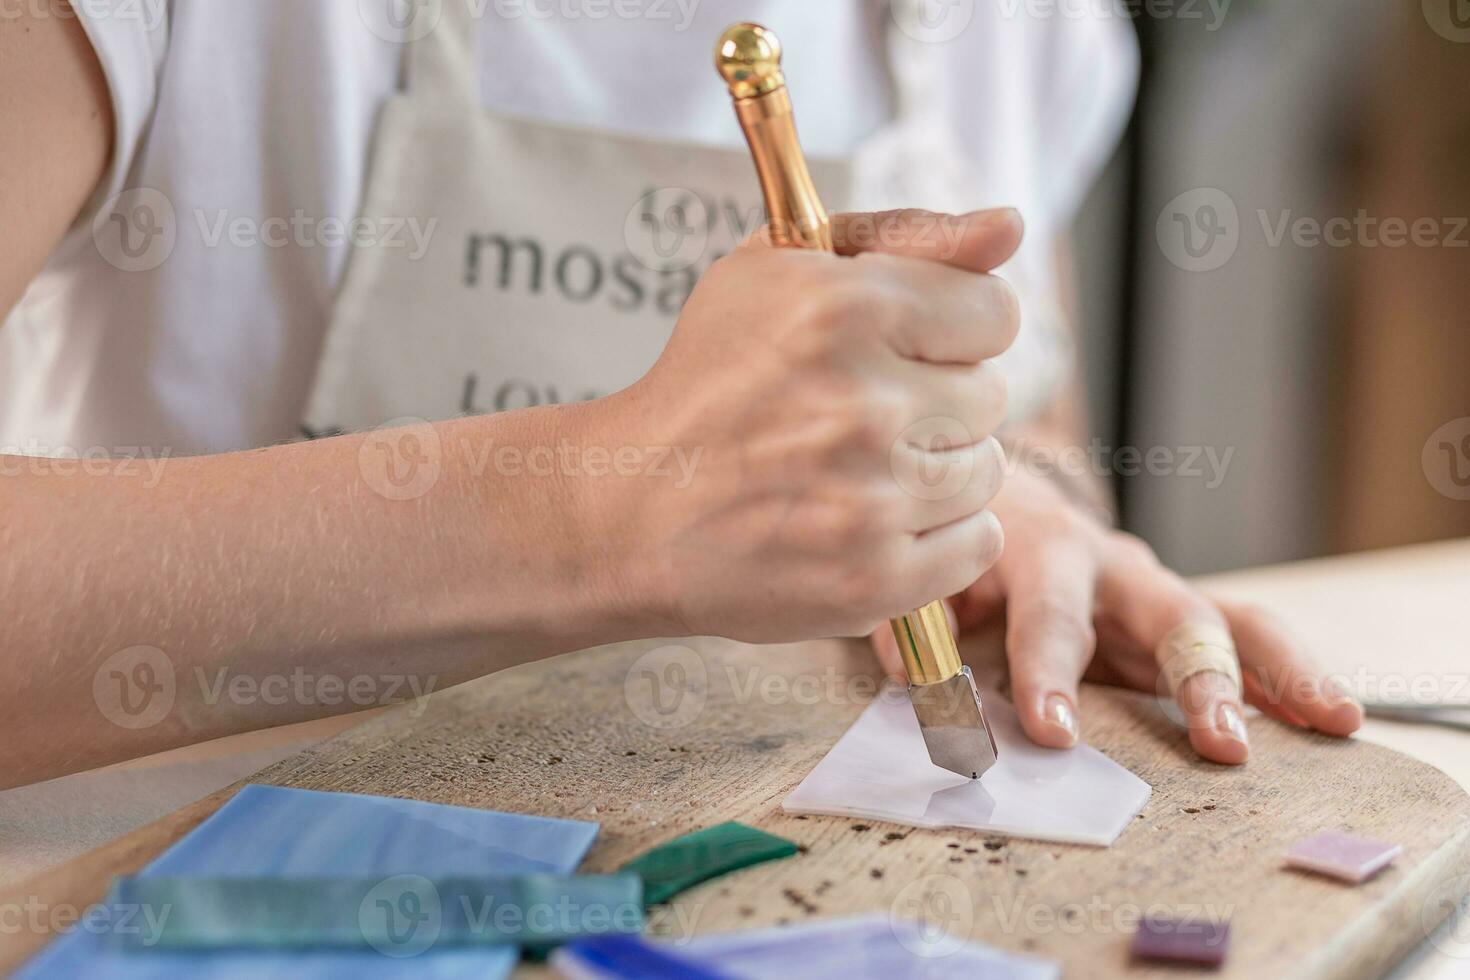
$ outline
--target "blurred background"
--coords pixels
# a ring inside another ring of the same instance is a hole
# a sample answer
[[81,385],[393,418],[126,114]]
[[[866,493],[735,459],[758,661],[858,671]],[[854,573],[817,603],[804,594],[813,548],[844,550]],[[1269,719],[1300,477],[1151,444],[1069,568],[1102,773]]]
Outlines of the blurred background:
[[[1470,2],[1460,0],[1200,0],[1189,17],[1178,3],[1169,16],[1134,15],[1144,59],[1140,98],[1128,137],[1088,202],[1078,232],[1079,283],[1093,435],[1104,448],[1135,447],[1146,456],[1114,477],[1124,526],[1148,539],[1168,564],[1194,573],[1470,534],[1470,88]],[[1149,450],[1171,453],[1173,467],[1147,465]],[[1199,476],[1182,472],[1193,454]]]

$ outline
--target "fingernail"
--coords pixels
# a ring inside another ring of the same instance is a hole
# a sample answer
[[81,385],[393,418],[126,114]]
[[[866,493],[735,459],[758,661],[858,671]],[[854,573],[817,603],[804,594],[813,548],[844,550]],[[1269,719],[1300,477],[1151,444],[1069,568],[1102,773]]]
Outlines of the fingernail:
[[1248,734],[1241,710],[1235,703],[1227,702],[1218,708],[1216,727],[1218,731],[1244,745],[1249,746]]
[[1049,723],[1063,730],[1068,736],[1069,744],[1075,744],[1078,739],[1078,728],[1075,713],[1069,700],[1061,694],[1051,694],[1044,701],[1043,718]]

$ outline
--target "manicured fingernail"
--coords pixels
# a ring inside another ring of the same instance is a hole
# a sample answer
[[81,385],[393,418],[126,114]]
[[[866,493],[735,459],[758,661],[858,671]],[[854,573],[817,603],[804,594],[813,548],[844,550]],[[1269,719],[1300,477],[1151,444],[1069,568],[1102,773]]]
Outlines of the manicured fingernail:
[[1050,724],[1063,730],[1068,737],[1069,744],[1075,744],[1078,739],[1078,728],[1075,713],[1069,700],[1061,694],[1052,694],[1047,697],[1044,703],[1043,717]]
[[1227,701],[1218,708],[1216,727],[1218,731],[1244,745],[1248,746],[1249,742],[1247,731],[1241,710],[1236,704]]

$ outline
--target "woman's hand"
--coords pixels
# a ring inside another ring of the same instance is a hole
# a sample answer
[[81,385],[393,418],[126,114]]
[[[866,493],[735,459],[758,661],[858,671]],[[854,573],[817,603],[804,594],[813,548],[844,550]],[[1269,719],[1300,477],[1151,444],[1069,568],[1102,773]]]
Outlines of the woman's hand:
[[[1154,653],[1166,636],[1182,624],[1228,628],[1238,648],[1247,701],[1285,723],[1344,737],[1360,727],[1363,710],[1320,670],[1304,649],[1262,610],[1238,603],[1211,600],[1161,564],[1145,543],[1135,537],[1109,529],[1074,504],[1049,480],[1023,472],[1012,474],[991,505],[1006,533],[1006,550],[989,574],[954,596],[952,606],[961,630],[1004,614],[1011,691],[1023,728],[1037,744],[1064,748],[1077,742],[1077,683],[1082,678],[1149,691],[1159,690],[1159,670]],[[1228,765],[1245,762],[1249,752],[1239,695],[1232,680],[1214,671],[1196,674],[1182,682],[1176,696],[1193,747],[1202,757]],[[885,626],[872,635],[884,669],[901,678],[903,671],[891,633]]]
[[[609,485],[589,502],[629,602],[660,601],[673,629],[759,641],[865,634],[887,618],[971,584],[1001,552],[1001,531],[986,507],[1000,484],[1004,456],[991,434],[1005,414],[1005,383],[989,360],[1009,347],[1018,329],[1017,303],[1008,285],[988,273],[1016,250],[1023,230],[1014,210],[957,216],[915,212],[838,216],[833,229],[842,255],[778,248],[754,240],[713,265],[697,286],[661,359],[639,383],[608,400],[605,433],[627,445],[676,447],[693,464],[688,481],[636,478]],[[933,418],[958,419],[974,438],[942,455],[965,459],[975,475],[965,488],[943,500],[922,500],[902,490],[902,474],[933,466],[939,458],[903,435],[916,423]]]

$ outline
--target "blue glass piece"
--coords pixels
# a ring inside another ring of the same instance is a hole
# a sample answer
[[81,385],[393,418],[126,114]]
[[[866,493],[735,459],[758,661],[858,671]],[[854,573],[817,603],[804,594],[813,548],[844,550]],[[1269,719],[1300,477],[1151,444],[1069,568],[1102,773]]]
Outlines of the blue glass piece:
[[[304,878],[382,875],[387,889],[394,892],[394,879],[536,873],[567,874],[577,867],[598,832],[598,824],[377,797],[250,785],[142,871],[140,877],[245,876]],[[288,976],[305,980],[350,976],[357,980],[404,977],[443,978],[496,978],[508,976],[517,959],[516,949],[440,947],[424,940],[434,931],[421,903],[415,905],[410,884],[396,890],[379,909],[388,938],[378,949],[269,952],[123,951],[113,938],[159,927],[166,910],[93,906],[71,932],[42,951],[15,974],[21,978],[113,977],[134,980],[187,976],[204,980]]]

